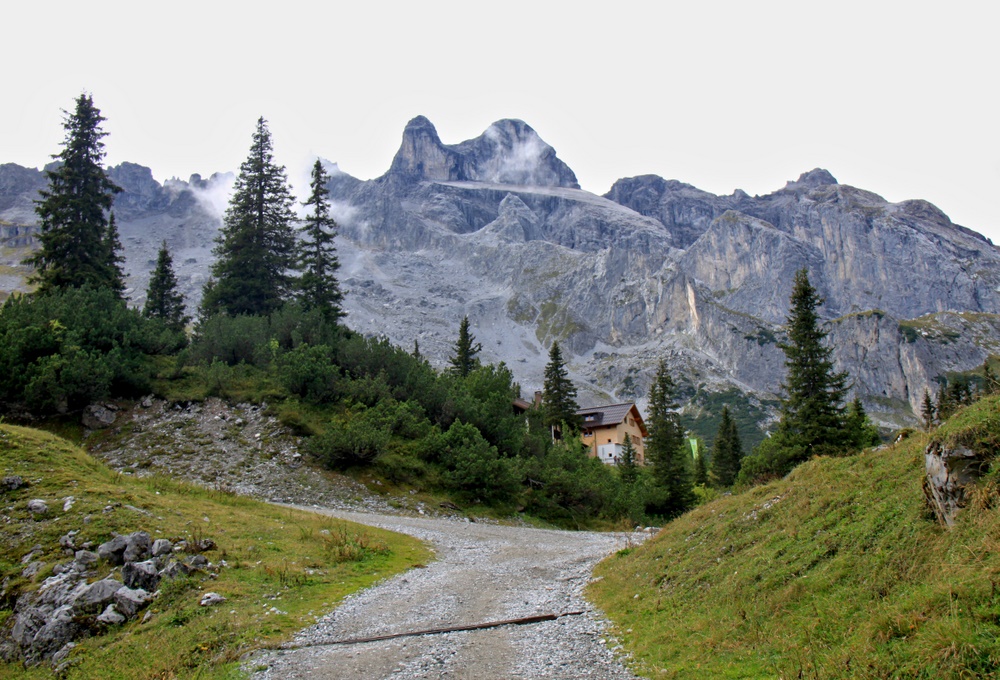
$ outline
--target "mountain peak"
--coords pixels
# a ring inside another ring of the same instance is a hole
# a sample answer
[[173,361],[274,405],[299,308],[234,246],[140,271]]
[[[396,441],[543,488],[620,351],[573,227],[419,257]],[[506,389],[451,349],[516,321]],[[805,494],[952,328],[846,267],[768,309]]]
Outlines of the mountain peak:
[[820,168],[816,168],[807,172],[801,174],[795,182],[788,182],[786,188],[793,186],[803,186],[812,188],[831,185],[837,185],[838,183],[834,176],[827,170]]
[[542,140],[534,130],[522,120],[504,119],[491,124],[479,137],[453,145],[446,145],[442,143],[433,124],[425,116],[417,116],[409,121],[404,129],[402,141],[388,175],[409,182],[432,181],[477,181],[504,184],[579,188],[575,174],[557,157],[554,149]]
[[418,115],[407,122],[404,131],[404,136],[409,135],[413,135],[426,134],[438,140],[438,135],[435,127],[429,119],[422,115]]

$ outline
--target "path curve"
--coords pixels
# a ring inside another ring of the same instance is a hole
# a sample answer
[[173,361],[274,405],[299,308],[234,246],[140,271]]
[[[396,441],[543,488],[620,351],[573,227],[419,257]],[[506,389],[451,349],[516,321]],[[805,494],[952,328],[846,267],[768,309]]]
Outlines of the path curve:
[[[412,535],[431,544],[438,558],[426,568],[414,569],[348,597],[337,608],[314,625],[297,634],[292,644],[303,647],[257,654],[247,665],[256,680],[365,678],[424,679],[599,678],[603,680],[631,680],[636,677],[618,661],[605,632],[606,622],[581,595],[595,564],[605,556],[644,539],[643,534],[556,531],[438,519],[377,515],[302,507],[309,510]],[[407,637],[374,642],[310,646],[325,642],[584,610],[584,614],[526,625]]]

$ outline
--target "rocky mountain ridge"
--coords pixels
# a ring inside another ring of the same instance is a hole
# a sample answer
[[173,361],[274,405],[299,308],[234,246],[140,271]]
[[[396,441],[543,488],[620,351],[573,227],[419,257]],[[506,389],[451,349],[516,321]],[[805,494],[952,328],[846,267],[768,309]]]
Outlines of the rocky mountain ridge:
[[[757,399],[775,395],[783,377],[783,356],[778,347],[795,270],[805,267],[826,301],[822,309],[840,367],[851,373],[856,391],[883,422],[900,424],[912,418],[925,389],[946,372],[970,370],[1000,350],[1000,251],[981,235],[955,224],[925,200],[891,204],[873,193],[839,184],[827,170],[811,170],[772,194],[716,196],[680,182],[649,176],[621,179],[603,197],[581,190],[570,167],[523,121],[500,120],[475,139],[446,146],[429,120],[418,116],[405,127],[399,151],[385,174],[368,182],[334,171],[329,188],[340,230],[339,246],[349,325],[364,333],[384,334],[406,348],[419,341],[422,353],[443,366],[463,316],[468,315],[487,361],[506,361],[527,392],[540,386],[549,343],[556,338],[566,348],[583,403],[643,398],[658,359],[668,359],[687,396],[735,387]],[[132,298],[139,303],[160,240],[167,239],[190,303],[196,303],[210,263],[228,176],[156,183],[148,169],[130,163],[111,168],[111,178],[125,189],[116,202]],[[0,226],[6,239],[24,239],[33,221],[31,197],[45,183],[39,171],[0,165]]]

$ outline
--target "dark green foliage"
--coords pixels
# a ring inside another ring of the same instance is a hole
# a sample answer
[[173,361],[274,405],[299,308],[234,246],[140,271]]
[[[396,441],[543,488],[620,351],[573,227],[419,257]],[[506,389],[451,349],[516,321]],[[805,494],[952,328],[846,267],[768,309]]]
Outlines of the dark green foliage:
[[791,301],[791,309],[786,328],[789,341],[780,345],[786,356],[787,377],[783,386],[785,395],[781,403],[781,419],[779,428],[784,438],[791,440],[808,456],[814,453],[830,453],[845,444],[843,410],[841,405],[844,399],[847,373],[835,372],[831,359],[832,348],[823,345],[827,333],[821,329],[816,310],[823,302],[809,281],[806,270],[801,270],[796,274]]
[[921,408],[921,414],[925,431],[930,432],[934,425],[935,421],[935,408],[929,390],[925,388]]
[[184,299],[177,289],[177,280],[173,268],[172,258],[164,240],[158,254],[157,263],[149,281],[143,315],[148,318],[160,319],[171,330],[182,332],[191,318],[185,314]]
[[842,405],[846,389],[847,374],[835,371],[831,360],[832,350],[823,343],[827,333],[821,329],[816,310],[823,302],[809,280],[806,269],[796,273],[786,329],[788,341],[779,345],[785,354],[788,373],[783,387],[785,394],[781,401],[779,425],[775,434],[760,444],[745,461],[737,482],[744,483],[786,474],[793,467],[814,455],[830,455],[844,452],[852,443],[845,425]]
[[935,409],[938,422],[943,422],[953,415],[960,407],[968,405],[974,401],[971,387],[966,377],[962,376],[956,376],[951,379],[943,378],[941,387],[939,391]]
[[630,435],[626,433],[623,444],[622,453],[618,466],[620,479],[625,484],[629,486],[634,484],[638,476],[638,472],[635,449]]
[[443,478],[447,487],[469,500],[504,503],[513,500],[520,488],[521,474],[519,460],[501,457],[495,446],[490,444],[473,425],[456,421],[440,438],[437,455],[445,470]]
[[213,280],[206,285],[202,305],[202,318],[221,313],[232,315],[267,315],[279,308],[290,296],[292,281],[289,271],[295,266],[295,239],[292,225],[295,217],[292,208],[294,201],[287,181],[284,167],[274,164],[271,136],[265,120],[259,118],[250,152],[241,167],[214,252],[218,259],[212,266]]
[[324,434],[311,438],[307,445],[307,451],[315,458],[329,468],[342,470],[353,466],[369,464],[375,461],[387,448],[391,435],[374,409],[363,409],[354,412],[352,417],[344,422],[330,427]]
[[123,249],[120,239],[114,213],[110,212],[103,245],[105,261],[104,265],[106,286],[116,293],[119,297],[123,297],[125,290],[125,275],[123,267],[125,259],[122,253]]
[[844,421],[848,446],[852,449],[856,450],[878,445],[882,441],[877,428],[870,420],[859,397],[855,398],[848,406]]
[[[690,401],[690,407],[681,414],[681,424],[684,429],[705,440],[710,451],[714,451],[714,444],[719,428],[723,408],[728,408],[729,416],[734,422],[744,450],[750,450],[765,437],[758,424],[767,420],[771,407],[778,407],[778,402],[759,401],[736,388],[730,388],[720,392],[712,392],[705,390],[698,390]],[[677,399],[682,400],[680,392]]]
[[215,359],[233,367],[240,363],[255,364],[266,361],[267,357],[259,351],[267,346],[270,335],[269,322],[267,317],[248,315],[225,316],[220,314],[204,319],[197,327],[190,351],[190,360],[196,363],[211,364]]
[[477,357],[482,348],[481,344],[475,342],[475,337],[469,330],[469,320],[466,315],[460,323],[459,336],[454,348],[454,354],[449,360],[452,372],[461,377],[465,377],[480,364]]
[[323,345],[315,346],[303,344],[281,355],[277,361],[276,370],[281,383],[290,393],[318,403],[329,402],[344,394],[340,368],[332,361],[333,353],[330,347]]
[[336,469],[343,469],[354,466],[370,464],[393,449],[393,441],[399,439],[414,440],[429,437],[432,428],[427,421],[419,404],[412,402],[400,402],[388,397],[369,407],[358,406],[332,422],[324,434],[310,439],[307,450],[324,465]]
[[572,432],[578,431],[580,425],[579,418],[576,413],[580,408],[576,400],[577,392],[575,387],[569,378],[558,341],[553,341],[550,349],[549,360],[544,370],[543,409],[546,424],[552,427],[565,426]]
[[1000,394],[1000,379],[991,367],[989,358],[984,363],[982,370],[983,374],[982,391],[982,395],[989,396]]
[[693,452],[694,458],[693,464],[694,468],[693,473],[693,484],[699,486],[707,486],[708,482],[708,466],[706,460],[706,452],[703,444],[700,440],[696,440],[695,448],[697,450]]
[[711,476],[716,486],[725,487],[732,486],[739,472],[743,457],[742,443],[735,422],[730,416],[728,408],[724,406],[720,424],[715,440],[711,468]]
[[588,456],[582,443],[576,439],[565,439],[554,444],[543,458],[530,460],[527,476],[530,485],[525,500],[526,511],[543,518],[576,524],[589,517],[608,517],[616,515],[615,500],[624,494],[624,486],[608,465]]
[[651,465],[655,490],[648,506],[649,512],[667,517],[674,517],[686,511],[694,502],[689,449],[676,412],[677,405],[675,399],[676,386],[667,368],[665,361],[661,360],[650,391],[648,416],[645,420],[649,433],[646,445],[646,458]]
[[340,266],[334,241],[338,227],[329,214],[330,205],[327,195],[328,174],[318,158],[313,167],[310,186],[311,195],[304,205],[311,210],[306,217],[299,249],[298,267],[303,272],[298,282],[301,302],[306,309],[318,309],[328,318],[335,319],[344,316],[341,306],[343,296],[336,274]]
[[25,262],[36,268],[33,279],[38,285],[38,293],[43,294],[79,287],[108,288],[120,296],[124,286],[120,263],[117,229],[108,216],[115,194],[121,190],[108,177],[103,167],[105,133],[100,124],[105,120],[89,95],[82,94],[77,98],[74,113],[66,113],[64,124],[66,135],[62,151],[54,157],[60,163],[52,170],[47,170],[48,188],[40,192],[41,199],[36,203],[36,212],[40,218],[39,251]]
[[460,417],[463,421],[475,425],[489,442],[497,447],[504,454],[509,456],[519,454],[524,437],[524,420],[513,412],[512,403],[516,395],[512,372],[502,362],[498,365],[491,365],[480,366],[471,372],[461,386],[455,386],[470,397],[462,405]]
[[38,414],[78,409],[96,400],[115,395],[133,395],[149,389],[150,368],[146,358],[148,354],[177,350],[160,325],[144,320],[138,311],[129,309],[109,287],[98,290],[82,288],[44,295],[11,297],[0,309],[0,401],[8,407],[27,408]]

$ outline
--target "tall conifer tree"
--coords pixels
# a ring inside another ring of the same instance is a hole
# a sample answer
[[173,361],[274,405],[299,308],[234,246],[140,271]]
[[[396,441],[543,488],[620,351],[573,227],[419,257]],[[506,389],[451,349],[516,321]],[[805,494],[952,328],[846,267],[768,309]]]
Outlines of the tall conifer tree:
[[543,400],[543,410],[545,418],[545,423],[551,427],[556,427],[564,424],[573,430],[579,429],[579,417],[577,413],[579,406],[576,400],[577,390],[569,378],[558,341],[553,341],[544,373]]
[[646,447],[646,458],[652,465],[652,474],[657,486],[657,495],[652,508],[654,512],[670,517],[678,515],[687,510],[694,502],[690,456],[676,409],[676,388],[665,362],[661,359],[650,391],[649,404],[649,415],[646,421],[649,432]]
[[930,432],[933,427],[935,419],[935,408],[929,390],[925,387],[921,408],[921,414],[925,431]]
[[716,485],[723,487],[732,486],[739,471],[743,454],[742,445],[735,422],[731,417],[728,407],[724,405],[718,430],[714,445],[714,449],[711,462],[711,474]]
[[635,483],[638,477],[638,468],[635,449],[630,436],[627,432],[624,439],[621,458],[617,464],[622,482],[627,485],[631,485]]
[[271,135],[265,120],[261,117],[257,122],[249,155],[241,166],[214,252],[218,259],[212,267],[213,280],[206,285],[201,313],[206,317],[216,313],[262,315],[270,314],[290,298],[292,283],[291,271],[295,265],[295,247],[293,199],[284,168],[274,163]]
[[459,336],[454,348],[454,354],[449,360],[452,372],[461,377],[466,377],[479,365],[478,354],[482,348],[481,344],[475,341],[475,336],[471,333],[469,320],[466,315],[460,323]]
[[844,413],[842,405],[846,391],[847,374],[835,371],[831,358],[833,349],[824,344],[827,333],[821,329],[817,309],[823,302],[809,280],[807,270],[796,272],[791,300],[791,308],[786,327],[788,341],[780,345],[786,356],[787,377],[783,386],[785,395],[781,402],[781,416],[779,431],[786,447],[797,449],[791,456],[791,463],[797,463],[815,454],[835,452],[848,443],[844,425]]
[[103,245],[106,271],[105,277],[107,287],[114,291],[119,297],[123,297],[126,289],[124,267],[125,257],[121,254],[123,250],[114,213],[110,212]]
[[343,296],[336,274],[340,266],[334,241],[337,231],[337,224],[329,215],[330,206],[327,194],[328,174],[318,158],[312,168],[309,199],[303,204],[312,210],[306,215],[299,252],[299,267],[302,271],[299,283],[302,303],[308,309],[318,309],[328,318],[336,319],[344,315],[341,305]]
[[844,420],[847,440],[850,447],[859,449],[878,445],[881,440],[877,427],[872,423],[863,406],[860,397],[856,396],[848,406]]
[[81,94],[72,113],[65,112],[64,128],[66,133],[62,151],[53,157],[59,162],[54,169],[46,171],[48,187],[40,192],[40,199],[36,203],[36,212],[40,219],[40,250],[25,262],[37,268],[32,279],[38,283],[38,293],[45,293],[88,285],[97,288],[110,288],[120,296],[124,288],[121,274],[117,231],[109,217],[115,194],[121,191],[109,178],[103,166],[105,133],[100,126],[105,120],[93,102],[91,95]]
[[149,280],[145,305],[143,311],[145,317],[163,320],[168,327],[174,330],[183,330],[190,318],[185,313],[183,296],[177,291],[177,281],[173,268],[172,258],[164,240],[159,251],[156,267]]

